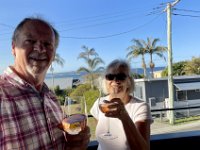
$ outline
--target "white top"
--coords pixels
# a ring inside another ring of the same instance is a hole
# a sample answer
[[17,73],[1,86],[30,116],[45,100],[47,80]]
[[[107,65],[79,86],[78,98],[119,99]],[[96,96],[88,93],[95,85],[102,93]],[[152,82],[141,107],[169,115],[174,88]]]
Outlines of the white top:
[[[115,136],[117,136],[117,138],[112,140],[106,140],[99,137],[98,135],[100,135],[107,132],[108,124],[108,117],[105,117],[104,113],[101,112],[98,105],[98,100],[102,101],[107,99],[108,101],[108,96],[104,97],[100,97],[102,98],[96,100],[91,109],[90,112],[98,121],[96,129],[96,136],[97,140],[99,143],[98,150],[128,150],[130,149],[127,143],[127,139],[124,131],[123,126],[121,122],[118,118],[109,118],[110,126],[110,132]],[[138,100],[134,98],[132,98],[125,106],[125,108],[128,113],[130,117],[133,121],[134,123],[138,121],[145,120],[152,120],[151,114],[149,106],[146,102]]]

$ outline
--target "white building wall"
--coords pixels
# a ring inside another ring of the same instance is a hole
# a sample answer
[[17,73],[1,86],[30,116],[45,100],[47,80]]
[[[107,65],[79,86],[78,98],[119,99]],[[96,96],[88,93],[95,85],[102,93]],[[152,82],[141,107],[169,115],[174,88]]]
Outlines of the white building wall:
[[[55,88],[58,84],[61,90],[62,89],[72,88],[73,80],[73,78],[71,77],[68,77],[64,78],[54,78],[54,86]],[[49,88],[53,88],[53,79],[51,78],[47,78],[46,77],[45,82]]]

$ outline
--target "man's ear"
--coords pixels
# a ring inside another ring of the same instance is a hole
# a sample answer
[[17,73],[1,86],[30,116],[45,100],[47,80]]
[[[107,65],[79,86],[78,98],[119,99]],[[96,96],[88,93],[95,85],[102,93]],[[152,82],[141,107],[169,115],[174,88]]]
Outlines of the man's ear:
[[14,42],[12,42],[12,55],[15,56],[16,56],[15,50],[15,46],[16,47]]

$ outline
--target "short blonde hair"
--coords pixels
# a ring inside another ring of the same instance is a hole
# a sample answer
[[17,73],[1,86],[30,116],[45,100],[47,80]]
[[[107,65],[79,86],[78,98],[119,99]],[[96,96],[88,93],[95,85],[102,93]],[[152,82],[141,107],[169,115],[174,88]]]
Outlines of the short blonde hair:
[[116,59],[114,60],[110,63],[108,65],[106,68],[104,73],[102,77],[99,78],[99,85],[101,89],[101,90],[104,94],[108,94],[108,91],[106,86],[106,82],[105,75],[110,72],[108,71],[111,69],[116,69],[116,70],[122,67],[123,69],[127,71],[128,79],[129,79],[128,82],[128,87],[127,91],[128,93],[132,93],[134,89],[134,80],[131,74],[131,69],[129,63],[127,61],[120,59]]

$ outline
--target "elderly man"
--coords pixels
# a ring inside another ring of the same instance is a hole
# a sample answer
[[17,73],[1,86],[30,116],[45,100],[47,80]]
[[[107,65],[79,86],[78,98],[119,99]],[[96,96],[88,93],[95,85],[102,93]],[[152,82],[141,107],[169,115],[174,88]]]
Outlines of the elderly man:
[[56,30],[47,22],[38,18],[26,18],[17,26],[14,32],[12,40],[12,53],[14,57],[14,65],[8,67],[0,78],[0,149],[4,150],[9,149],[19,149],[30,150],[35,149],[39,150],[48,149],[55,149],[59,150],[66,149],[86,149],[89,141],[90,135],[88,127],[78,135],[71,135],[65,134],[58,127],[63,118],[61,108],[54,94],[49,89],[44,82],[45,75],[54,58],[59,39],[59,36]]

